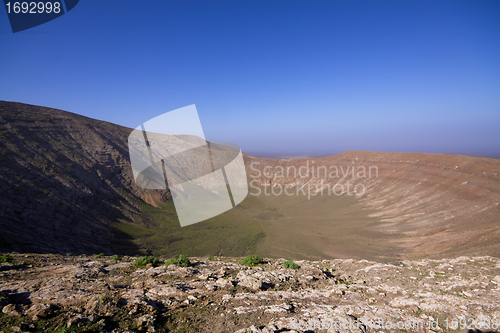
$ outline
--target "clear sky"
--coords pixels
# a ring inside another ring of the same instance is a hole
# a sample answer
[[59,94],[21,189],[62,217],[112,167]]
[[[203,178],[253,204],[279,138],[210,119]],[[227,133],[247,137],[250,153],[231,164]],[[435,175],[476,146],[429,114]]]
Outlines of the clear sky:
[[0,7],[0,99],[53,107],[131,127],[136,126],[162,113],[196,103],[207,140],[233,142],[248,152],[265,152],[331,154],[353,149],[378,151],[468,153],[500,153],[500,1],[348,0],[341,1],[293,0],[252,1],[178,0],[82,0],[73,10],[59,18],[35,28],[12,34],[6,12]]

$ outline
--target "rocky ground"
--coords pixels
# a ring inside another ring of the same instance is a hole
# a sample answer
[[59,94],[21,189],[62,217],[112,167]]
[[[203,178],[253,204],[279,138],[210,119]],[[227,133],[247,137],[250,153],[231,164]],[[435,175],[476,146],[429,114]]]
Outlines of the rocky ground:
[[72,256],[32,254],[11,254],[12,260],[2,263],[0,269],[0,330],[4,332],[276,332],[378,332],[409,331],[459,332],[475,329],[486,331],[497,331],[500,324],[500,260],[492,257],[460,257],[455,259],[408,261],[380,263],[363,260],[296,261],[300,269],[284,269],[284,259],[267,259],[260,266],[250,267],[240,265],[242,258],[191,258],[192,267],[165,266],[138,268],[132,264],[137,257],[124,257],[114,260],[110,257]]

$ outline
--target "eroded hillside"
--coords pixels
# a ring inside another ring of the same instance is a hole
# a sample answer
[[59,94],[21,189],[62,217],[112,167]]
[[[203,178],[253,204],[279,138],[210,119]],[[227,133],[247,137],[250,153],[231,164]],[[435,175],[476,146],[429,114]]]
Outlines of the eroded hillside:
[[[397,246],[400,253],[406,257],[430,255],[439,256],[451,256],[459,254],[484,254],[500,256],[500,160],[456,155],[412,153],[394,153],[349,151],[344,153],[322,158],[294,160],[280,159],[263,159],[246,156],[247,171],[255,185],[262,187],[264,191],[252,190],[265,200],[274,201],[273,197],[287,196],[289,200],[296,200],[299,195],[307,199],[300,201],[301,208],[314,216],[321,207],[326,210],[340,198],[334,192],[352,196],[357,203],[351,205],[358,210],[364,210],[372,220],[363,225],[355,226],[365,231],[380,232],[387,236],[385,241]],[[331,211],[330,229],[344,224],[334,221],[335,211]],[[323,225],[328,222],[328,216],[323,216],[317,227],[325,231]],[[348,223],[356,223],[360,218],[353,217]],[[284,192],[287,187],[290,196]],[[303,194],[297,189],[305,189]],[[323,204],[317,204],[318,200],[322,200]]]
[[139,212],[137,202],[163,202],[169,197],[168,191],[145,191],[135,185],[129,160],[126,141],[131,129],[59,110],[24,104],[0,101],[0,224],[2,231],[0,235],[0,248],[6,250],[63,253],[95,253],[112,251],[111,242],[115,236],[111,224],[119,219],[128,219]]

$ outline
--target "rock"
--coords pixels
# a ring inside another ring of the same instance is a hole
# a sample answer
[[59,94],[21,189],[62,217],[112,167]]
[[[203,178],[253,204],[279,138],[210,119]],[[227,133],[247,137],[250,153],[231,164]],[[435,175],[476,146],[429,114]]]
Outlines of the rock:
[[13,304],[9,304],[5,306],[4,306],[2,310],[3,313],[8,315],[11,316],[20,317],[21,315],[21,313],[17,310],[15,305]]
[[196,277],[198,277],[198,279],[203,280],[208,280],[210,276],[206,274],[200,274]]
[[419,306],[419,302],[415,300],[403,298],[396,298],[390,302],[390,305],[394,307],[404,307]]
[[155,325],[155,318],[154,316],[150,314],[147,314],[142,316],[137,319],[137,324],[139,327],[146,328],[147,330],[147,332],[155,332],[154,323]]
[[228,280],[223,278],[220,278],[214,283],[218,286],[222,288],[226,288],[233,287],[232,283]]
[[167,299],[170,297],[180,294],[182,292],[178,289],[167,285],[159,285],[151,289],[145,294],[148,299],[155,300],[162,300]]
[[70,318],[68,321],[66,326],[69,328],[74,325],[77,325],[78,323],[83,321],[83,317],[81,315],[77,315],[75,316]]
[[54,311],[58,309],[59,307],[55,305],[51,304],[43,303],[36,303],[38,304],[33,304],[25,313],[33,317],[43,318],[44,319],[49,317],[53,315]]
[[[268,333],[283,332],[277,328],[277,327],[273,325],[271,326],[267,326],[261,329],[256,326],[251,326],[248,328],[240,329],[234,332],[235,333]],[[298,333],[297,331],[293,330],[287,330],[286,333]]]
[[[130,305],[138,303],[144,302],[145,300],[144,290],[140,289],[130,289],[125,292],[125,293],[121,295],[121,302],[127,305]],[[150,296],[153,297],[153,295]]]
[[99,320],[99,316],[95,315],[96,314],[92,314],[86,318],[89,320],[87,321],[91,322],[95,322]]
[[205,289],[209,290],[210,291],[214,291],[218,288],[217,287],[216,285],[211,283],[208,283],[204,285]]
[[262,330],[255,326],[251,326],[251,327],[243,329],[238,330],[233,333],[261,333],[262,331]]
[[254,290],[260,290],[263,286],[263,285],[262,281],[252,277],[247,277],[242,280],[238,282],[238,285]]
[[262,333],[274,333],[279,330],[278,329],[276,326],[272,325],[273,326],[267,326],[262,329]]
[[247,278],[247,275],[245,271],[241,270],[242,271],[239,271],[236,277],[236,279],[241,280],[243,280]]
[[222,278],[228,275],[228,272],[227,267],[221,267],[219,271],[218,271],[216,275],[220,278]]

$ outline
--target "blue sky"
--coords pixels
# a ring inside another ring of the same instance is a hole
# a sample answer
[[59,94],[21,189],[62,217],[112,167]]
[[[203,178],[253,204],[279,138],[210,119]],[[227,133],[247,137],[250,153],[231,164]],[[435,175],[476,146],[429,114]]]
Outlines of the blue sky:
[[349,150],[450,153],[500,153],[500,1],[408,1],[404,0],[336,1],[253,1],[82,0],[73,10],[59,18],[38,27],[14,34],[10,30],[6,12],[0,9],[0,99],[53,107],[134,128],[149,119],[168,111],[195,103],[208,141],[234,142],[247,152],[331,154]]

